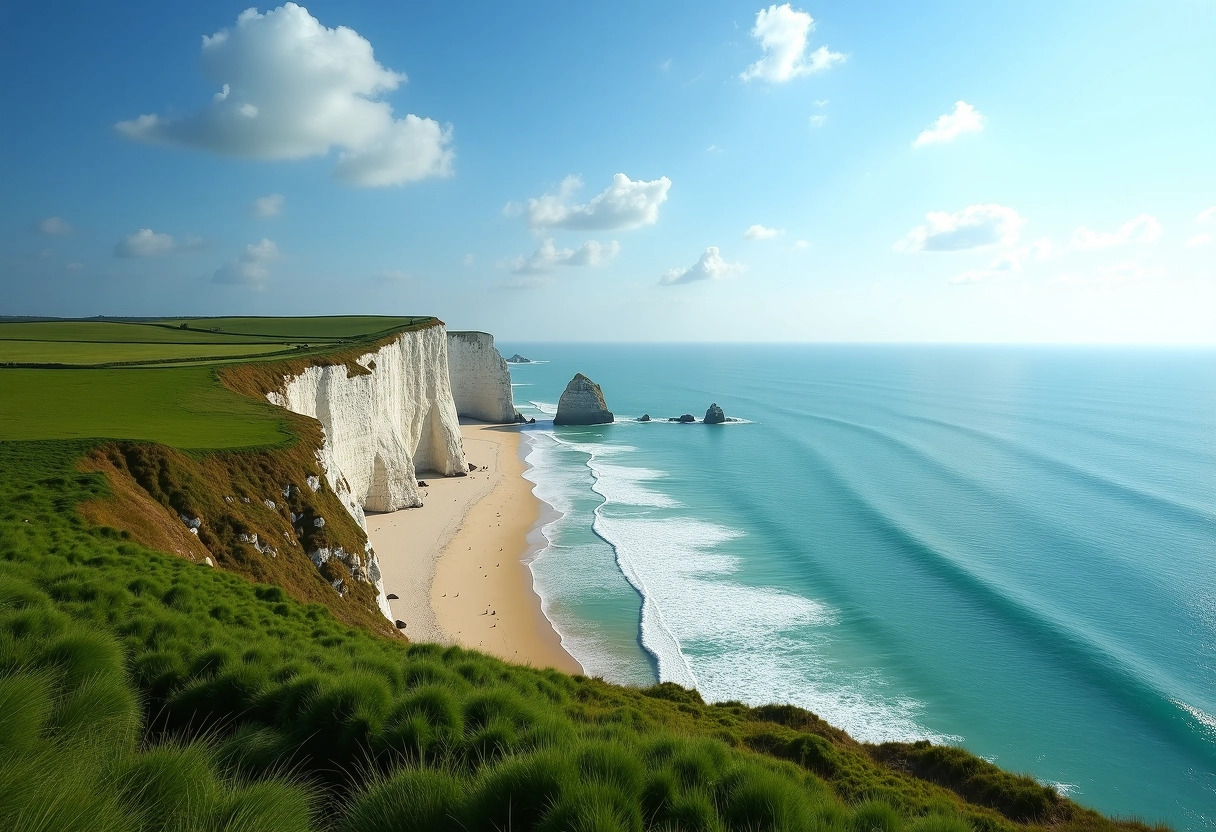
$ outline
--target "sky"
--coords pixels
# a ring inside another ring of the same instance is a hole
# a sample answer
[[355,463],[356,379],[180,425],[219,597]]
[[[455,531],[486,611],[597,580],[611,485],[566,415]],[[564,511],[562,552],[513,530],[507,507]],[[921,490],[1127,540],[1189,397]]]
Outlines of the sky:
[[480,3],[318,2],[247,8],[242,2],[109,4],[8,0],[0,15],[0,315],[434,314],[455,329],[481,329],[509,341],[793,341],[1216,344],[1216,4],[1209,0],[758,4],[754,2]]

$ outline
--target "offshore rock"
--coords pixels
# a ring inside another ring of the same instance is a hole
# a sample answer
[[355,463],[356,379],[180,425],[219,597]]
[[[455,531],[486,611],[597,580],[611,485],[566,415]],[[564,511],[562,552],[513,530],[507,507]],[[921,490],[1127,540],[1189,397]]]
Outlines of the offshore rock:
[[651,418],[648,414],[644,414],[637,420],[640,422],[650,422]]
[[728,421],[722,409],[716,403],[712,403],[706,412],[704,419],[704,424],[720,424]]
[[578,372],[568,384],[559,400],[557,414],[554,420],[554,425],[591,425],[613,423],[614,414],[607,408],[601,387],[583,374]]
[[520,364],[533,363],[531,359],[524,357],[516,352],[510,359],[506,359],[507,363]]
[[684,414],[679,417],[672,417],[667,420],[670,422],[689,423],[693,423],[696,421],[694,416],[690,414]]

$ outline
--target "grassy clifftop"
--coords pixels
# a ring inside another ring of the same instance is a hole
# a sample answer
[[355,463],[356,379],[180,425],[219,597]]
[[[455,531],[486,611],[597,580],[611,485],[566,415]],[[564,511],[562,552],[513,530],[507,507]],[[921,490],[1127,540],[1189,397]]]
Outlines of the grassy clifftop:
[[[703,703],[696,693],[669,684],[641,690],[523,667],[457,648],[405,643],[378,623],[345,617],[327,581],[323,603],[300,595],[302,577],[276,572],[286,560],[249,549],[245,568],[213,569],[173,547],[199,545],[214,553],[248,532],[242,500],[304,473],[316,427],[222,387],[215,368],[196,377],[195,393],[247,402],[255,443],[222,451],[185,443],[207,436],[207,410],[128,422],[134,435],[92,438],[12,436],[0,421],[0,828],[18,830],[644,830],[807,830],[941,832],[1035,828],[1102,830],[1145,828],[1106,819],[1025,778],[1006,773],[960,750],[920,744],[866,747],[802,709]],[[209,538],[188,534],[174,514],[183,498],[208,519]],[[249,365],[235,383],[259,388],[273,369]],[[261,540],[270,540],[283,515],[263,506]],[[243,425],[247,414],[223,411],[217,421]],[[330,512],[321,497],[292,508]],[[26,370],[0,370],[0,392],[10,393],[10,374]],[[332,344],[328,360],[339,361],[350,341]],[[157,511],[173,520],[160,529]],[[88,432],[83,414],[72,424]]]

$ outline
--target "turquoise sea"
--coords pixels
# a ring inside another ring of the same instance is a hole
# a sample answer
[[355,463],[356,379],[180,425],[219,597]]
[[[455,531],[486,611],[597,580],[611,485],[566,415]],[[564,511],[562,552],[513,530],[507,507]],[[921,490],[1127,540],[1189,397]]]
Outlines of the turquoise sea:
[[[1028,772],[1102,812],[1168,821],[1178,829],[1216,829],[1216,351],[1103,348],[768,345],[612,345],[503,343],[499,349],[547,362],[511,367],[516,403],[538,422],[526,433],[534,491],[553,508],[543,517],[544,548],[531,564],[538,592],[565,645],[591,675],[642,685],[661,679],[697,687],[708,700],[785,701],[804,706],[864,741],[923,738],[960,745],[1011,770]],[[602,385],[617,425],[554,428],[551,420],[565,383],[580,370]],[[743,422],[720,426],[631,421],[645,412],[657,420],[690,412],[700,418],[712,401]]]

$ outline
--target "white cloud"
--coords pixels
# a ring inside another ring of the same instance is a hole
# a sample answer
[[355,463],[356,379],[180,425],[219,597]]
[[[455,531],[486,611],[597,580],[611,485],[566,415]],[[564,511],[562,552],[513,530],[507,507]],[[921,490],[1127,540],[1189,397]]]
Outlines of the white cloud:
[[204,242],[199,238],[191,236],[179,241],[169,234],[156,232],[149,228],[143,228],[125,237],[116,244],[115,256],[125,258],[147,258],[201,250]]
[[285,202],[285,197],[281,194],[275,193],[255,199],[252,205],[252,210],[255,216],[264,217],[278,216],[281,212]]
[[668,58],[659,65],[659,69],[664,72],[667,72],[671,68],[672,64],[672,59]]
[[743,237],[749,240],[764,240],[776,238],[784,233],[782,230],[766,227],[760,224],[753,224],[744,232]]
[[709,246],[696,263],[686,269],[670,269],[660,280],[660,285],[672,285],[683,284],[707,280],[719,280],[739,273],[743,268],[742,264],[726,262],[721,255],[718,246]]
[[202,65],[205,76],[222,88],[203,109],[184,117],[143,116],[116,124],[118,131],[130,138],[155,143],[199,148],[234,156],[276,160],[322,156],[336,148],[340,151],[334,175],[350,184],[365,186],[393,185],[452,173],[451,128],[414,115],[396,120],[391,105],[378,97],[396,89],[407,78],[382,66],[374,58],[371,43],[349,27],[325,28],[302,7],[291,2],[261,15],[253,8],[241,13],[234,27],[203,38]]
[[1075,250],[1087,251],[1112,247],[1133,243],[1152,243],[1158,240],[1162,233],[1162,228],[1157,219],[1149,215],[1142,214],[1124,223],[1115,232],[1095,232],[1083,226],[1074,231],[1071,241],[1071,247]]
[[822,108],[826,107],[830,103],[830,99],[816,99],[814,102],[815,106]]
[[71,226],[61,218],[57,216],[51,216],[43,219],[37,224],[37,228],[41,233],[52,236],[61,236],[69,234],[73,230]]
[[809,122],[813,128],[818,128],[823,126],[827,120],[827,116],[820,114],[816,114],[809,117]]
[[804,239],[798,239],[793,245],[793,249],[806,249],[811,246],[810,242]]
[[522,275],[547,273],[557,266],[601,266],[616,257],[620,249],[619,243],[615,241],[604,243],[597,241],[588,241],[576,249],[558,249],[552,237],[544,240],[531,256],[514,258],[509,264],[513,273]]
[[919,134],[913,143],[914,148],[924,145],[951,141],[964,133],[982,131],[986,118],[971,105],[961,100],[956,102],[952,112],[938,117],[932,126]]
[[949,283],[957,285],[979,283],[990,279],[1003,277],[1022,271],[1024,264],[1030,260],[1044,261],[1050,259],[1056,250],[1050,239],[1044,237],[1028,245],[998,253],[985,269],[968,270],[950,279]]
[[1066,273],[1058,275],[1054,282],[1062,285],[1083,288],[1114,288],[1145,283],[1149,281],[1158,280],[1165,276],[1165,269],[1160,266],[1149,266],[1133,261],[1125,261],[1117,264],[1100,267],[1088,274]]
[[707,146],[705,153],[716,154],[723,152],[721,147],[716,144],[711,144]]
[[617,173],[608,188],[585,204],[573,204],[570,199],[583,183],[579,176],[568,176],[562,182],[557,193],[530,199],[524,206],[509,202],[504,211],[509,216],[523,214],[529,226],[534,229],[554,227],[587,230],[617,230],[635,228],[657,222],[660,205],[666,200],[672,182],[665,176],[651,181],[631,180],[624,173]]
[[[1216,237],[1212,232],[1199,232],[1187,239],[1184,245],[1185,248],[1194,248],[1204,246],[1211,244]],[[1199,226],[1216,225],[1216,205],[1199,213],[1195,219],[1195,224]]]
[[781,5],[773,5],[758,12],[751,35],[760,45],[764,54],[759,60],[748,66],[739,77],[745,81],[759,79],[773,83],[785,82],[797,77],[822,71],[847,59],[843,53],[832,52],[823,45],[807,55],[808,37],[815,27],[814,19],[806,12],[793,10],[790,3]]
[[955,251],[997,245],[1013,245],[1025,220],[1012,208],[994,204],[976,204],[954,213],[931,212],[926,215],[926,223],[915,228],[896,244],[896,250],[908,252],[935,251]]
[[249,285],[261,287],[269,277],[268,265],[280,256],[277,245],[267,237],[256,243],[247,245],[237,259],[222,266],[213,274],[213,282],[224,284]]

